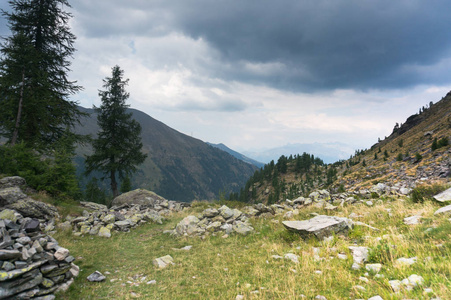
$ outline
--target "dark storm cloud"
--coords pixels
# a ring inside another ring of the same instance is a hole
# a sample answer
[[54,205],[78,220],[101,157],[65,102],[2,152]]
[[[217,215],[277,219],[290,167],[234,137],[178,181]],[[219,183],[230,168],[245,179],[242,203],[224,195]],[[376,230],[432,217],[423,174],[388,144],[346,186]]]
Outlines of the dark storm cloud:
[[[296,91],[332,90],[337,88],[366,90],[371,89],[404,88],[422,84],[446,84],[450,77],[449,68],[440,67],[440,62],[451,58],[451,31],[449,27],[449,13],[451,9],[451,2],[447,0],[422,1],[418,0],[382,0],[378,1],[356,0],[262,0],[258,1],[244,0],[153,0],[134,0],[130,1],[108,0],[76,0],[70,1],[74,9],[74,21],[79,30],[78,35],[97,38],[124,36],[159,37],[174,33],[181,34],[197,39],[201,39],[214,50],[213,59],[198,62],[200,70],[210,77],[271,86]],[[4,19],[0,25],[4,33]]]
[[[197,5],[187,5],[178,11],[177,26],[190,36],[204,38],[221,53],[224,61],[236,66],[235,71],[225,75],[252,81],[262,81],[291,89],[376,88],[396,88],[428,82],[431,74],[419,74],[408,67],[434,65],[451,54],[451,33],[448,22],[451,5],[449,1],[335,1],[196,1]],[[242,61],[254,63],[281,63],[287,67],[285,74],[255,75],[239,68]]]

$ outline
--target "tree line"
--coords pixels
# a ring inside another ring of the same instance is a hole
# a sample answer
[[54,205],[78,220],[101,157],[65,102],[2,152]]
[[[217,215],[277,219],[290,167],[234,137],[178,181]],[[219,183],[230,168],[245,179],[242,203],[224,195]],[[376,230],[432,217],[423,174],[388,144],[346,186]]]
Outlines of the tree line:
[[[284,198],[293,199],[299,196],[307,194],[316,187],[320,185],[331,185],[336,178],[337,170],[334,165],[327,165],[319,158],[304,152],[303,154],[286,156],[284,155],[280,156],[277,162],[272,161],[253,174],[239,193],[230,193],[229,200],[239,201],[249,203],[253,203],[259,201],[264,201],[270,204],[275,203]],[[294,175],[297,179],[297,182],[287,183],[284,176],[288,174]]]

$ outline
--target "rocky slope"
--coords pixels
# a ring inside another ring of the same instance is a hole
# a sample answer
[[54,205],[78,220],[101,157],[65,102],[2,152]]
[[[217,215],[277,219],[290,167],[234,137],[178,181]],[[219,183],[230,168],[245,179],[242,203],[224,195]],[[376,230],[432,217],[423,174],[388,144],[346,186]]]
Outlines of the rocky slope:
[[[301,195],[305,196],[315,189],[326,189],[331,192],[368,190],[379,183],[386,184],[392,187],[411,189],[419,185],[448,182],[451,172],[450,143],[451,131],[451,92],[435,104],[431,102],[421,109],[419,113],[411,116],[402,124],[396,124],[391,135],[373,145],[370,149],[358,150],[349,159],[326,165],[319,164],[305,172],[300,172],[296,165],[299,156],[289,159],[281,157],[265,178],[256,180],[256,173],[246,185],[243,193],[253,197],[239,197],[252,202],[272,202],[287,199],[292,199]],[[285,164],[285,172],[280,172],[282,164]],[[267,164],[265,168],[272,167]],[[272,199],[275,194],[277,199]]]

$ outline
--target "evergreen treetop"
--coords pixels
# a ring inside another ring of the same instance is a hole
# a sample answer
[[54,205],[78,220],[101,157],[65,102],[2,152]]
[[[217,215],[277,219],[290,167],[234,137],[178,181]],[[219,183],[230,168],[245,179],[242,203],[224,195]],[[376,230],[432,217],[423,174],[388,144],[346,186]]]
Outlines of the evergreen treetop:
[[78,110],[75,102],[70,100],[69,96],[78,92],[82,88],[74,82],[69,80],[67,76],[71,64],[70,60],[75,50],[74,46],[75,36],[71,33],[68,23],[72,15],[63,9],[70,6],[66,0],[14,0],[9,2],[13,12],[1,12],[8,21],[12,36],[7,37],[2,45],[0,65],[0,104],[2,108],[0,115],[0,134],[8,139],[12,145],[21,141],[36,149],[52,149],[59,139],[67,133],[66,128],[74,125],[82,114]]
[[116,176],[122,179],[136,171],[136,166],[144,162],[146,155],[141,152],[142,144],[140,135],[141,133],[141,126],[136,120],[132,119],[132,114],[126,111],[129,106],[125,103],[129,96],[125,89],[128,83],[128,79],[123,80],[123,71],[118,66],[112,67],[112,76],[103,80],[105,90],[98,92],[102,102],[100,108],[94,107],[97,114],[97,119],[100,130],[97,137],[93,142],[94,154],[87,157],[86,164],[88,173],[97,170],[102,172],[110,178],[113,197],[115,197],[119,194]]

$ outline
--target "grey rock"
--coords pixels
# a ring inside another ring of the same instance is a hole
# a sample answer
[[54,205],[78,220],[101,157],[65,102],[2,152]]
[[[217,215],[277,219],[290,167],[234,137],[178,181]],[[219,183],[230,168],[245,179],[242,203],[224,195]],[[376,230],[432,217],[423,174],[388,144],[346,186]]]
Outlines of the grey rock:
[[364,262],[368,259],[368,253],[369,255],[368,248],[366,247],[350,246],[349,248],[351,251],[353,258],[354,263],[358,265],[362,264]]
[[98,271],[93,272],[95,273],[90,274],[87,278],[88,281],[93,282],[101,282],[105,280],[106,278],[103,274]]
[[4,261],[5,260],[10,260],[20,258],[22,254],[21,253],[20,251],[16,250],[8,250],[0,249],[0,260]]
[[254,228],[251,226],[246,224],[246,223],[239,221],[234,224],[233,227],[233,231],[234,231],[240,234],[245,235],[249,234],[250,232],[254,231]]
[[365,267],[366,270],[372,272],[376,273],[380,272],[381,268],[382,270],[382,265],[379,263],[375,263],[377,264],[366,264]]
[[401,257],[395,261],[394,265],[400,267],[404,267],[409,266],[413,264],[417,261],[417,257],[407,258]]
[[440,202],[447,202],[451,201],[451,188],[450,188],[432,197],[436,200]]
[[295,254],[291,253],[288,253],[284,255],[284,258],[288,260],[290,260],[295,263],[299,263],[299,256]]
[[299,233],[303,238],[308,238],[314,236],[320,240],[321,240],[334,234],[347,234],[352,227],[352,223],[350,219],[339,217],[327,216],[323,215],[319,215],[309,220],[299,221],[282,221],[283,225],[289,230]]
[[15,210],[24,216],[32,218],[49,220],[59,216],[56,207],[52,205],[42,202],[34,200],[30,198],[26,198],[18,201],[14,203],[8,205],[7,207]]
[[420,223],[422,217],[420,216],[422,215],[416,215],[412,216],[404,218],[404,224],[409,225],[416,225]]
[[229,219],[230,218],[234,215],[234,211],[228,207],[224,205],[217,210],[219,211],[221,216],[225,219]]
[[392,288],[393,292],[398,293],[401,289],[402,284],[400,280],[390,280],[389,283],[390,287]]
[[54,256],[57,260],[61,261],[65,259],[65,258],[69,256],[69,250],[65,248],[61,247],[54,253]]
[[34,270],[19,278],[19,279],[0,282],[0,299],[6,298],[22,292],[26,290],[31,289],[36,286],[37,286],[42,282],[43,278],[42,274],[38,270]]
[[11,220],[9,221],[15,222],[17,221],[17,217],[15,211],[10,209],[2,209],[4,210],[0,211],[0,219],[7,220]]
[[442,207],[434,212],[434,215],[441,215],[439,214],[451,215],[451,205],[446,206]]
[[165,255],[167,256],[160,257],[153,260],[153,264],[157,267],[161,269],[161,268],[165,268],[169,266],[170,265],[174,265],[173,258],[169,255]]
[[0,189],[3,189],[11,187],[18,187],[25,186],[26,184],[26,182],[24,178],[17,176],[13,176],[11,177],[5,177],[1,179],[0,180]]
[[202,214],[204,216],[202,217],[212,218],[218,215],[219,215],[220,212],[217,209],[213,208],[208,208],[204,210]]
[[4,206],[15,203],[16,202],[22,199],[28,198],[27,197],[27,195],[23,193],[20,187],[6,187],[8,188],[0,189],[0,206]]
[[80,205],[83,207],[94,210],[98,210],[105,211],[108,209],[106,205],[97,203],[84,201],[80,201]]
[[99,230],[98,235],[102,237],[110,238],[111,237],[111,233],[110,229],[109,229],[106,227],[101,227]]
[[112,203],[113,206],[119,206],[125,204],[136,204],[146,206],[153,206],[158,203],[165,201],[166,199],[162,197],[151,191],[143,189],[138,189],[122,194],[115,198]]

